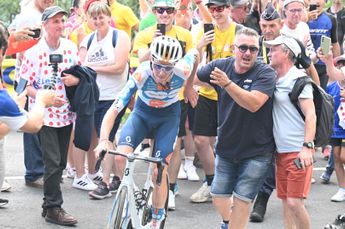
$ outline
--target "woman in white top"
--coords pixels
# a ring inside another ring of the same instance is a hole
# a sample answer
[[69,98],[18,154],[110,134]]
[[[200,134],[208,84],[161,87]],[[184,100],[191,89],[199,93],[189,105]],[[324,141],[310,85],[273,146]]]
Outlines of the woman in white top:
[[[95,128],[98,139],[102,120],[106,112],[112,104],[121,90],[125,85],[128,78],[128,72],[129,68],[128,64],[130,48],[130,40],[126,32],[112,28],[111,25],[111,12],[109,6],[101,2],[97,2],[90,6],[88,13],[95,26],[95,32],[87,35],[81,43],[79,52],[81,60],[85,65],[94,69],[97,73],[97,82],[100,92],[99,103],[95,113]],[[109,186],[110,174],[115,163],[114,157],[108,154],[108,158],[103,166],[103,182],[100,182],[97,189],[88,194],[92,197],[102,199],[111,196],[111,191],[119,185],[119,177],[114,178],[114,184]],[[114,142],[115,135],[120,123],[121,118],[124,113],[125,109],[116,121],[108,140]],[[83,174],[83,165],[80,165],[80,169],[76,168],[77,172],[75,180],[76,184],[80,174]],[[95,175],[89,174],[90,179],[98,177],[97,172]],[[88,166],[91,172],[94,168],[94,164]],[[80,157],[84,158],[85,154],[75,153]],[[118,171],[122,171],[124,168],[117,168]],[[91,146],[90,151],[95,147]],[[96,140],[95,145],[98,145]]]

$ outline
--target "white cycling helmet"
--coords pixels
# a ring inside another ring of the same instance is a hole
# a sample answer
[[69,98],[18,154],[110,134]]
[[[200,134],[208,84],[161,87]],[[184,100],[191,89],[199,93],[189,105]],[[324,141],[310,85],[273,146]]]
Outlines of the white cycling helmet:
[[151,44],[150,48],[151,54],[153,61],[158,61],[162,62],[166,64],[174,64],[179,61],[182,57],[182,48],[178,40],[167,36],[160,36],[155,38]]

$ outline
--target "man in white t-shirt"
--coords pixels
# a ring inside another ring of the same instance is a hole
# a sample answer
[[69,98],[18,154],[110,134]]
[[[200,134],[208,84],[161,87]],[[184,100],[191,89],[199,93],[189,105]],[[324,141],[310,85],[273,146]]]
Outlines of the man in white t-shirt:
[[[58,95],[58,98],[54,99],[52,107],[45,110],[44,125],[38,134],[40,140],[43,157],[44,169],[44,195],[42,207],[43,209],[42,215],[46,221],[61,225],[73,225],[77,223],[76,219],[61,208],[63,202],[60,184],[62,173],[67,163],[67,153],[74,116],[70,108],[70,104],[66,95],[65,85],[67,86],[78,85],[79,79],[69,74],[60,75],[62,71],[78,63],[77,47],[70,41],[62,37],[64,30],[64,16],[68,13],[56,5],[45,9],[42,15],[42,24],[45,31],[44,35],[39,42],[25,53],[20,71],[21,77],[28,80],[29,110],[33,109],[37,102],[35,99],[37,92],[47,87],[54,89]],[[53,62],[57,63],[56,71],[55,73],[51,65]]]

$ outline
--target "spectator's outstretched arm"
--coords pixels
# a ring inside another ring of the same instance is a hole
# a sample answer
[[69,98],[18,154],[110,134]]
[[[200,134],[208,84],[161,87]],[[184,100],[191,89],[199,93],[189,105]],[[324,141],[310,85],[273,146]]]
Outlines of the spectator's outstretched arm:
[[260,91],[256,90],[248,91],[244,89],[232,82],[226,74],[226,73],[219,69],[220,68],[215,67],[210,76],[211,78],[210,82],[223,88],[233,99],[238,105],[251,112],[257,112],[266,102],[269,98],[270,97],[266,94]]
[[201,16],[203,20],[204,23],[211,23],[212,21],[212,17],[206,6],[202,3],[202,0],[194,0],[194,1],[198,8]]
[[341,70],[336,68],[333,63],[333,55],[332,50],[331,48],[328,54],[328,55],[323,54],[321,48],[320,47],[317,51],[317,54],[321,61],[322,61],[326,64],[326,68],[327,74],[330,78],[336,81],[340,81],[345,79],[345,76],[344,71]]
[[53,105],[55,100],[59,98],[54,90],[41,90],[37,92],[35,100],[35,105],[33,109],[29,112],[28,113],[28,119],[26,122],[20,129],[25,132],[33,133],[38,132],[41,128],[43,124],[44,118],[45,108]]
[[139,0],[140,14],[141,18],[145,17],[147,13],[151,10],[149,5],[146,0]]
[[34,45],[38,43],[39,39],[35,39],[30,36],[30,35],[34,35],[34,32],[33,32],[27,28],[24,28],[19,30],[13,31],[10,32],[10,36],[8,40],[9,41],[8,48],[6,54],[7,55],[12,55],[19,52],[22,52],[30,48]]
[[340,46],[338,42],[332,44],[333,57],[336,57],[340,55]]

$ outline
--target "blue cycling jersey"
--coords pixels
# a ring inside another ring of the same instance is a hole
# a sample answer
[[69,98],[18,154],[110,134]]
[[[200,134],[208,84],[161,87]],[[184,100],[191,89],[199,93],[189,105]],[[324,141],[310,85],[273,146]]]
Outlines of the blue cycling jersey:
[[184,81],[188,78],[192,71],[195,59],[194,50],[186,54],[174,67],[170,82],[168,87],[164,87],[161,85],[155,82],[152,70],[149,61],[143,63],[139,66],[135,72],[129,79],[126,85],[122,90],[113,105],[119,113],[123,109],[125,105],[129,102],[132,96],[138,89],[138,97],[147,105],[151,107],[158,108],[162,108],[167,107],[172,104],[178,101],[178,94],[180,90],[184,85]]
[[[323,12],[316,20],[309,21],[308,24],[310,31],[311,38],[315,49],[316,50],[320,47],[321,39],[322,35],[324,35],[331,38],[331,43],[336,43],[338,38],[337,39],[337,34],[336,30],[337,26],[335,17],[327,13]],[[324,65],[324,63],[320,60],[316,63],[319,65]]]

